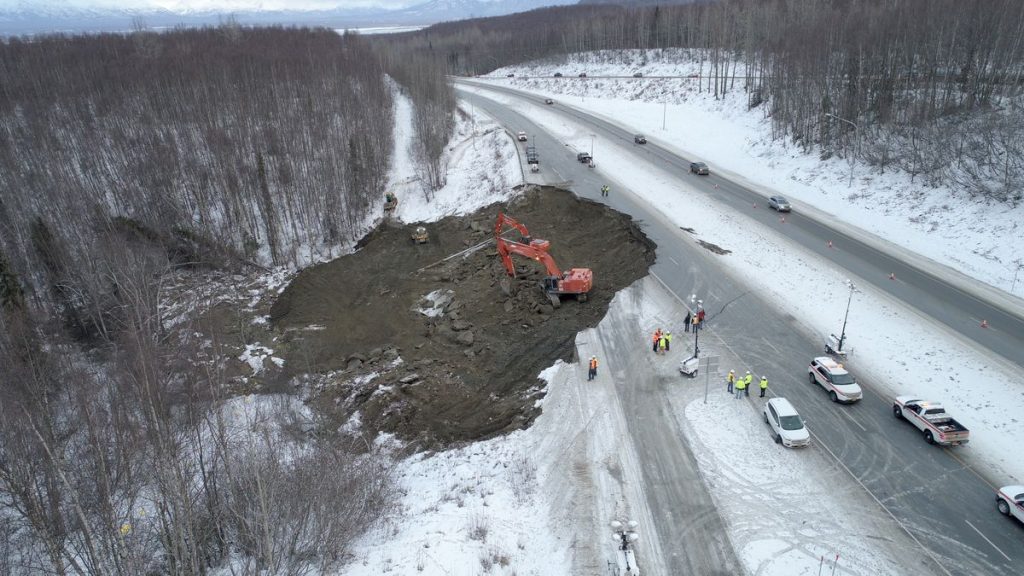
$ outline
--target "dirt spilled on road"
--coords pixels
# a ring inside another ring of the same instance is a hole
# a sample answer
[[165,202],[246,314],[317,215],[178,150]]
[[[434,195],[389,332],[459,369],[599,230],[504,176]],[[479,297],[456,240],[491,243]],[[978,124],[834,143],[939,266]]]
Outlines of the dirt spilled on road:
[[[364,432],[384,431],[435,448],[483,438],[527,425],[538,414],[537,401],[544,391],[536,375],[559,359],[572,360],[575,334],[600,322],[614,293],[646,275],[654,259],[654,246],[629,217],[559,189],[530,187],[507,205],[491,205],[469,216],[448,218],[426,226],[431,240],[422,246],[411,243],[411,227],[385,224],[363,240],[357,253],[305,270],[285,289],[271,308],[271,321],[291,375],[306,373],[314,406],[338,427],[358,419]],[[562,268],[583,267],[594,269],[594,287],[586,303],[563,297],[561,307],[553,308],[540,288],[544,267],[528,259],[516,259],[517,277],[509,282],[493,242],[444,262],[445,258],[492,239],[495,219],[500,210],[526,224],[533,237],[551,240],[550,252]]]

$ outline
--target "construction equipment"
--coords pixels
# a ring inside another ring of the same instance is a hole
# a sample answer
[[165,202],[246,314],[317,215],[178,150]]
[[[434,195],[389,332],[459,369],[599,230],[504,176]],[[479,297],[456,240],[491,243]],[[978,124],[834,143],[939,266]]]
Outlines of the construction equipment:
[[391,192],[387,192],[385,196],[385,201],[384,210],[385,216],[390,216],[395,210],[397,208],[398,200],[397,196]]
[[429,240],[429,235],[425,227],[421,226],[417,226],[414,230],[411,235],[411,239],[414,244],[426,244]]
[[[550,241],[531,238],[526,226],[500,212],[495,225],[494,233],[499,255],[509,275],[515,277],[515,267],[510,255],[517,254],[544,264],[547,274],[542,284],[542,288],[554,306],[560,305],[560,296],[564,294],[573,295],[581,302],[586,301],[593,284],[592,270],[588,268],[573,268],[563,272],[549,253]],[[520,241],[511,240],[501,237],[507,226],[519,231],[522,237]]]

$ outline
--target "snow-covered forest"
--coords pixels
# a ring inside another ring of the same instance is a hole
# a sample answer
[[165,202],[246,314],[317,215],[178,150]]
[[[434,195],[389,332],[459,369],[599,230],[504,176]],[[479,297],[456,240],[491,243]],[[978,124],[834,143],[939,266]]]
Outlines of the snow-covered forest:
[[717,96],[737,90],[747,94],[747,106],[759,108],[772,122],[775,138],[795,141],[809,153],[867,163],[880,172],[903,170],[930,185],[953,185],[970,194],[997,202],[1020,203],[1024,180],[1024,130],[1020,122],[1024,76],[1024,3],[1013,0],[988,0],[967,3],[956,0],[907,0],[896,2],[805,0],[766,2],[759,0],[724,0],[719,2],[627,7],[611,4],[554,7],[500,18],[446,23],[388,40],[445,60],[454,73],[477,76],[508,65],[531,61],[559,62],[568,54],[601,50],[685,48],[696,49],[706,61],[696,77],[681,79]]

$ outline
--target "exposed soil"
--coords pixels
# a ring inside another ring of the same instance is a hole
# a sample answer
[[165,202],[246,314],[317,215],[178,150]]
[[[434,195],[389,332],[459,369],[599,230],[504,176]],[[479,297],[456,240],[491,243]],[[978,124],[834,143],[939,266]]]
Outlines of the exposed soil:
[[[277,339],[277,354],[284,357],[287,372],[318,374],[309,379],[313,404],[340,426],[357,413],[364,431],[386,431],[434,448],[482,438],[527,425],[538,414],[537,399],[543,392],[536,375],[559,359],[572,360],[575,334],[600,322],[614,293],[647,274],[654,257],[654,246],[628,216],[555,188],[530,187],[507,205],[494,204],[466,217],[452,217],[426,226],[431,241],[418,246],[409,239],[413,226],[383,225],[361,241],[358,252],[302,271],[271,306],[271,323]],[[560,308],[552,307],[540,288],[544,267],[527,259],[517,259],[517,278],[509,280],[492,240],[481,248],[442,263],[444,258],[491,239],[497,212],[504,211],[526,225],[534,237],[551,240],[550,252],[562,268],[589,267],[594,271],[594,287],[585,303],[564,297]],[[441,298],[427,301],[429,293]]]

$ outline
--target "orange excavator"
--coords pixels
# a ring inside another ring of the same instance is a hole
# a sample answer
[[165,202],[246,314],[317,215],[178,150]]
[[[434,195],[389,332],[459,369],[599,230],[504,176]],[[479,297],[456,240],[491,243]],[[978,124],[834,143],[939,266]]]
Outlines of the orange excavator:
[[[509,275],[515,277],[515,267],[511,257],[514,253],[542,263],[545,267],[547,274],[543,282],[543,289],[553,304],[558,305],[560,296],[564,294],[575,295],[580,302],[586,301],[593,284],[593,274],[590,268],[573,268],[563,272],[549,253],[550,241],[532,238],[524,224],[499,212],[494,230],[498,252]],[[511,240],[501,237],[506,228],[513,228],[519,231],[522,237],[520,241]]]

